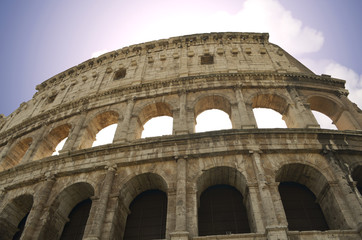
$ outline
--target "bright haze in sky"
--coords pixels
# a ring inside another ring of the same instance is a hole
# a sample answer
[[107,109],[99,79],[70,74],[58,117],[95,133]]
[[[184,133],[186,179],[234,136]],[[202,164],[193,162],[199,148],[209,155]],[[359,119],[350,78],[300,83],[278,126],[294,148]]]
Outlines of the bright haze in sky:
[[317,0],[224,0],[176,1],[158,0],[148,1],[134,0],[130,1],[118,0],[91,1],[87,0],[65,0],[59,1],[20,0],[16,1],[1,1],[0,6],[1,53],[0,62],[1,77],[0,98],[0,112],[6,116],[17,109],[21,103],[30,100],[35,92],[35,86],[57,74],[100,54],[134,44],[182,35],[210,32],[267,32],[271,35],[269,41],[280,46],[317,74],[327,74],[346,80],[346,87],[350,93],[348,97],[360,107],[362,106],[362,51],[360,45],[362,37],[362,27],[361,0]]

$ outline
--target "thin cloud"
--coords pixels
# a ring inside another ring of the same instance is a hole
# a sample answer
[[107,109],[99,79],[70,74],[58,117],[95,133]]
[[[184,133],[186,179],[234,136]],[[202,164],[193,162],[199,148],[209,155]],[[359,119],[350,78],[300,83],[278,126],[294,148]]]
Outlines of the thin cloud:
[[186,17],[184,14],[175,14],[168,17],[166,22],[163,18],[157,19],[151,23],[149,23],[139,32],[139,36],[136,36],[137,41],[141,42],[182,35],[206,32],[223,32],[227,31],[240,32],[270,32],[270,41],[279,45],[293,55],[315,52],[321,49],[324,42],[324,37],[322,32],[303,24],[302,21],[294,17],[291,12],[287,10],[276,0],[246,0],[240,10],[235,14],[224,11],[215,12],[211,14],[200,13],[200,15],[190,15]]
[[359,74],[353,70],[347,67],[332,60],[328,60],[326,59],[322,60],[302,59],[300,60],[313,71],[317,74],[326,74],[330,75],[335,78],[346,80],[346,89],[348,89],[350,94],[349,93],[348,97],[351,101],[355,103],[361,108],[362,106],[362,74]]

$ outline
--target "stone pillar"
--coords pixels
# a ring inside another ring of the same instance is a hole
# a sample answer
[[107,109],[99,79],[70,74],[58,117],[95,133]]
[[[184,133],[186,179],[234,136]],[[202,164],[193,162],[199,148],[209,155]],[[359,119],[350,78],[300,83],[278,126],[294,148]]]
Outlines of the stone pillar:
[[81,138],[82,138],[81,131],[85,122],[87,113],[85,112],[83,112],[79,117],[79,119],[75,126],[73,128],[68,137],[68,138],[63,147],[59,152],[61,154],[68,151],[75,150],[79,149],[79,146]]
[[128,100],[126,109],[123,120],[122,122],[119,122],[116,130],[113,142],[114,143],[126,142],[131,118],[134,105],[134,100],[133,98]]
[[176,225],[175,232],[171,233],[170,234],[172,240],[176,239],[179,240],[186,240],[189,238],[189,234],[187,230],[187,217],[186,194],[186,190],[187,168],[187,164],[186,157],[177,158],[176,156],[177,166],[177,175],[176,198]]
[[332,168],[337,180],[337,184],[331,185],[330,188],[339,204],[340,207],[348,226],[353,228],[359,225],[362,225],[362,209],[355,191],[359,191],[353,188],[353,179],[349,184],[347,179],[349,179],[348,173],[348,169],[345,169],[346,174],[341,170],[346,167],[335,155],[332,151],[328,150],[324,150],[323,154],[324,153],[329,161],[330,165]]
[[273,198],[272,198],[268,184],[265,179],[265,173],[261,161],[260,155],[260,151],[249,151],[252,157],[255,174],[257,179],[259,192],[261,197],[261,201],[264,214],[265,222],[266,226],[266,232],[268,239],[272,240],[283,239],[288,240],[287,233],[287,226],[282,225],[278,223],[278,221],[275,210],[274,205]]
[[22,240],[33,239],[39,239],[39,235],[42,227],[41,215],[42,217],[43,212],[48,200],[52,189],[56,180],[54,176],[48,173],[46,177],[46,181],[45,181],[37,192],[36,195],[37,197],[29,214],[27,219],[25,228],[21,238]]
[[82,239],[91,240],[97,240],[101,239],[101,236],[103,228],[103,224],[105,219],[107,207],[109,199],[109,195],[111,191],[112,187],[113,180],[116,173],[116,170],[117,166],[109,166],[107,170],[107,172],[100,191],[100,194],[98,202],[91,208],[95,207],[95,212],[92,223],[91,224],[90,229],[85,229],[88,234]]
[[240,128],[243,129],[248,129],[257,128],[256,120],[252,111],[252,107],[250,106],[248,109],[245,103],[243,95],[241,90],[241,86],[238,86],[234,88],[234,89],[236,97],[238,110],[239,112],[239,119],[240,117],[241,124]]
[[248,210],[249,210],[248,214],[249,216],[248,217],[253,219],[253,225],[251,230],[257,233],[264,233],[265,229],[263,221],[263,216],[261,208],[259,203],[260,201],[258,197],[258,185],[256,184],[252,184],[248,185],[248,190],[246,198],[246,205]]
[[294,103],[293,107],[289,105],[287,110],[285,114],[287,115],[289,119],[283,119],[287,122],[288,126],[288,127],[303,128],[320,128],[320,127],[309,107],[309,104],[305,103],[302,102],[299,95],[297,91],[294,87],[288,87],[287,89],[290,96]]
[[4,161],[4,159],[7,155],[10,148],[11,145],[12,147],[13,141],[9,141],[5,146],[0,153],[0,165],[3,159]]
[[23,162],[25,163],[31,161],[32,158],[38,149],[37,149],[39,145],[43,140],[45,136],[46,132],[47,134],[48,127],[44,126],[37,132],[37,133],[35,137],[33,139],[32,143],[23,157],[22,163]]
[[187,94],[185,90],[183,90],[179,92],[179,112],[178,119],[175,119],[174,117],[174,122],[173,129],[175,135],[184,134],[188,134],[187,121]]

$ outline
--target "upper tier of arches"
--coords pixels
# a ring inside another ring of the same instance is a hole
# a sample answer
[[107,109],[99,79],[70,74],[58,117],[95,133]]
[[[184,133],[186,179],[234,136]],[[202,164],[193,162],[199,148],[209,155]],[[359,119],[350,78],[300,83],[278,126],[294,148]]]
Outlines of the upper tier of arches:
[[[215,109],[223,111],[229,117],[232,129],[246,129],[258,127],[252,109],[261,108],[271,109],[279,113],[288,128],[320,128],[320,127],[311,110],[319,111],[327,115],[340,130],[354,130],[361,129],[359,119],[354,117],[358,115],[348,108],[350,103],[329,95],[313,93],[305,96],[303,91],[274,89],[273,91],[261,90],[250,91],[239,88],[231,89],[214,90],[191,92],[182,91],[177,94],[169,95],[153,99],[153,103],[149,103],[149,99],[130,100],[104,107],[82,112],[40,128],[20,137],[13,142],[9,140],[2,149],[1,155],[0,170],[5,170],[24,162],[36,160],[51,156],[57,146],[63,139],[67,138],[63,148],[60,153],[70,151],[90,148],[96,139],[96,134],[101,130],[113,124],[117,125],[116,131],[108,142],[127,142],[141,138],[144,124],[151,119],[162,116],[167,116],[173,119],[172,134],[190,134],[195,133],[196,118],[206,110]],[[218,119],[209,119],[210,125],[214,121]],[[270,119],[260,119],[265,122]],[[164,126],[155,126],[161,128]]]

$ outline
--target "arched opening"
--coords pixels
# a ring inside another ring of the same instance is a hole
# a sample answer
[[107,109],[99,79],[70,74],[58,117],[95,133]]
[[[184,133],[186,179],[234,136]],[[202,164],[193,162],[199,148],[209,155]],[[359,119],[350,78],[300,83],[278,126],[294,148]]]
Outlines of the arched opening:
[[33,203],[33,197],[30,195],[22,195],[17,197],[7,204],[3,210],[0,215],[0,239],[20,239],[26,223],[27,217],[32,207]]
[[112,124],[108,126],[99,131],[96,135],[96,140],[93,142],[92,147],[94,147],[107,144],[111,144],[113,141],[117,126],[117,124]]
[[288,115],[288,105],[285,99],[277,95],[273,94],[261,94],[256,96],[252,100],[252,106],[256,121],[257,121],[258,128],[285,128],[294,126],[293,122],[292,117]]
[[[39,239],[60,239],[64,230],[66,235],[71,234],[65,227],[68,217],[71,222],[69,222],[71,229],[73,225],[77,225],[80,229],[84,223],[84,221],[87,222],[87,213],[88,215],[91,203],[89,199],[94,195],[94,191],[93,187],[89,184],[84,182],[80,182],[71,185],[62,190],[56,198],[52,203],[49,209],[45,224],[44,224],[40,234]],[[79,229],[74,231],[79,238],[83,234],[84,230]],[[75,219],[70,214],[74,208],[75,210]],[[74,239],[72,238],[62,238],[65,239]]]
[[226,129],[230,129],[232,128],[232,124],[228,114],[225,112],[221,110],[215,109],[211,109],[213,110],[206,110],[198,115],[196,119],[195,132],[202,132],[218,130]]
[[15,234],[13,238],[13,240],[20,240],[21,237],[24,230],[27,218],[29,214],[29,212],[20,222],[17,228],[18,230]]
[[[119,208],[115,217],[116,218],[113,222],[118,223],[114,227],[114,236],[119,236],[119,239],[126,239],[124,236],[129,214],[132,214],[133,210],[131,208],[132,202],[135,201],[138,197],[143,198],[142,193],[146,192],[145,195],[153,195],[153,193],[156,193],[156,198],[160,197],[160,191],[162,195],[168,191],[168,187],[164,179],[160,176],[156,174],[152,173],[144,173],[139,175],[135,176],[125,183],[120,191],[120,196],[122,196],[119,200],[118,204]],[[148,201],[146,196],[146,200],[140,200],[143,201]],[[149,194],[147,193],[150,190]],[[167,219],[166,224],[167,226]]]
[[59,142],[55,149],[55,150],[52,154],[52,156],[59,155],[59,151],[61,151],[63,149],[64,145],[68,138],[67,136],[66,138],[65,138],[61,141]]
[[89,215],[90,210],[91,208],[92,202],[89,198],[79,203],[73,208],[68,217],[69,220],[64,227],[60,240],[70,240],[68,239],[77,240],[81,240],[83,237],[84,232],[85,228]]
[[202,98],[196,103],[194,108],[195,124],[195,132],[200,132],[211,131],[215,130],[228,129],[232,128],[233,124],[231,117],[231,106],[229,101],[225,98],[221,96],[217,95],[207,96]]
[[352,179],[357,182],[356,186],[360,194],[362,195],[362,166],[359,166],[355,168],[352,173]]
[[161,116],[159,117],[155,117],[149,120],[144,124],[141,138],[152,137],[167,135],[172,135],[173,128],[173,118],[168,116]]
[[321,172],[314,168],[308,165],[297,163],[290,163],[282,166],[278,171],[276,175],[276,181],[281,183],[286,182],[291,182],[303,185],[311,191],[316,197],[315,202],[319,204],[329,229],[348,229],[349,227],[346,219],[338,201],[336,197],[325,176]]
[[326,129],[338,130],[336,126],[330,118],[326,115],[318,111],[316,111],[312,110],[312,112],[317,121],[321,128]]
[[[173,121],[173,117],[171,107],[167,104],[162,102],[158,102],[145,106],[139,114],[137,119],[138,125],[136,132],[136,138],[156,136],[159,136],[168,134],[172,134],[172,123],[170,127],[170,125]],[[148,132],[143,133],[145,129]],[[149,131],[152,133],[148,136]],[[165,122],[165,126],[161,125]]]
[[[116,129],[119,117],[119,114],[113,111],[108,111],[100,114],[99,114],[90,121],[88,125],[84,135],[82,137],[81,143],[79,148],[82,149],[91,148],[89,147],[96,146],[110,143],[113,141],[115,130]],[[109,126],[110,126],[109,128],[104,131],[101,135],[105,133],[108,135],[103,138],[99,137],[98,138],[102,140],[101,141],[94,144],[94,143],[97,139],[97,135],[100,131],[104,129]],[[110,125],[113,125],[112,128]]]
[[32,138],[25,138],[16,143],[15,146],[13,146],[9,152],[3,160],[0,165],[0,169],[8,169],[17,165],[21,160],[30,146],[32,142]]
[[243,204],[243,197],[239,191],[228,185],[214,185],[205,190],[201,195],[200,200],[200,205],[198,211],[198,222],[199,236],[232,234],[239,233],[250,233],[250,228],[249,226],[246,208]]
[[356,130],[356,127],[352,121],[352,119],[348,112],[349,111],[344,111],[342,106],[341,106],[334,101],[325,97],[315,96],[308,98],[308,102],[310,105],[311,110],[317,111],[324,114],[330,118],[337,128],[339,130]]
[[315,195],[305,186],[301,184],[293,182],[282,182],[279,186],[279,191],[284,209],[288,223],[288,229],[292,231],[302,231],[315,230],[324,231],[329,229],[327,223],[325,219],[322,211],[319,205],[316,201]]
[[286,122],[282,119],[282,115],[276,111],[272,109],[262,108],[254,108],[253,111],[258,128],[287,128]]
[[159,190],[147,190],[136,197],[132,202],[129,207],[130,213],[127,218],[126,226],[125,230],[124,239],[131,240],[165,239],[166,224],[167,208],[167,194]]
[[43,140],[39,146],[34,157],[35,160],[50,156],[56,151],[56,148],[59,143],[68,136],[71,128],[71,124],[65,124],[52,129],[50,132]]
[[[203,172],[201,176],[197,180],[197,189],[198,211],[197,221],[199,225],[198,230],[200,236],[220,234],[256,232],[256,225],[254,219],[255,216],[249,211],[254,203],[251,200],[247,189],[245,177],[238,171],[234,168],[223,166],[218,167],[214,167]],[[209,211],[217,211],[225,211],[225,215],[215,216],[216,222],[211,219],[213,213]],[[222,221],[227,221],[233,226],[228,226],[222,223]],[[214,206],[210,205],[213,201],[218,204]],[[237,216],[233,215],[236,210],[238,212]]]

